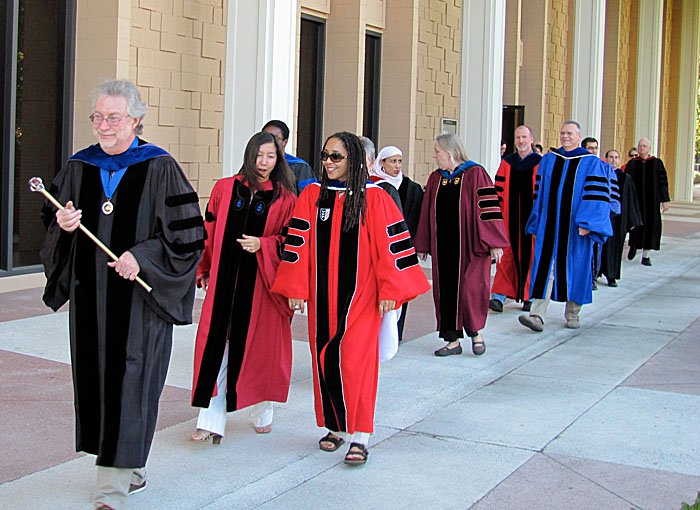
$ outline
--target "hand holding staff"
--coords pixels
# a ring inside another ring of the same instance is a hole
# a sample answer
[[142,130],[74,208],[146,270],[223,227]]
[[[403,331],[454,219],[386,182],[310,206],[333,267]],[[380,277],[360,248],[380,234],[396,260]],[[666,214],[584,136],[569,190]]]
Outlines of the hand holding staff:
[[[121,258],[116,256],[113,252],[85,227],[80,222],[82,212],[75,209],[73,204],[70,200],[64,208],[46,189],[41,178],[37,177],[33,177],[29,182],[30,191],[35,192],[39,192],[56,207],[63,213],[59,216],[57,213],[57,222],[59,222],[59,227],[66,231],[71,232],[78,228],[82,231],[101,249],[114,261],[108,264],[111,267],[115,267],[120,275],[131,280],[136,280],[147,292],[151,292],[152,288],[138,276],[134,275],[138,272],[138,264],[132,254],[128,251],[123,254]],[[120,270],[123,266],[124,270]]]

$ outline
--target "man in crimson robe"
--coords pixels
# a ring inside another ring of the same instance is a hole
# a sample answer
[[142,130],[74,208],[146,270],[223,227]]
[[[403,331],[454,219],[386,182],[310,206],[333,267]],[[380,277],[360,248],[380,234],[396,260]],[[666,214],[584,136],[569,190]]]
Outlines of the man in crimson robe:
[[534,140],[531,130],[528,126],[521,125],[515,129],[515,139],[516,151],[502,159],[495,178],[495,186],[507,231],[510,246],[504,249],[503,257],[498,265],[493,284],[489,309],[501,313],[507,297],[523,303],[523,310],[530,311],[529,288],[529,271],[533,250],[533,238],[524,231],[526,222],[532,209],[534,184],[538,164],[543,157],[533,151]]
[[670,198],[669,194],[667,173],[662,160],[650,155],[651,143],[647,138],[641,138],[637,144],[638,155],[627,163],[625,171],[633,180],[642,217],[643,225],[630,232],[629,243],[628,259],[633,260],[638,250],[642,249],[642,258],[641,263],[646,266],[651,266],[650,250],[660,250],[660,242],[662,230],[661,211],[666,212],[669,207]]

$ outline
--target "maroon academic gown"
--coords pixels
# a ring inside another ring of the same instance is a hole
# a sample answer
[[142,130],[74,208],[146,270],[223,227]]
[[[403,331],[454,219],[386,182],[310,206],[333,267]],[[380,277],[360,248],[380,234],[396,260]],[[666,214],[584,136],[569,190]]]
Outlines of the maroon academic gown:
[[487,319],[490,284],[490,248],[504,248],[508,246],[506,231],[495,188],[484,168],[473,162],[466,162],[459,167],[463,172],[453,171],[451,178],[445,177],[437,169],[429,176],[421,210],[421,218],[415,240],[416,251],[430,254],[432,258],[433,291],[438,331],[442,332],[466,330],[475,333],[484,328]]
[[[270,180],[251,200],[250,190],[241,176],[220,179],[214,186],[205,217],[205,224],[208,235],[203,256],[197,271],[198,276],[209,275],[210,279],[200,318],[195,347],[192,406],[208,407],[211,397],[217,394],[216,380],[221,367],[226,340],[229,339],[229,352],[226,395],[228,411],[234,411],[264,401],[286,402],[288,394],[291,373],[292,351],[290,319],[293,313],[283,297],[270,291],[279,263],[279,247],[283,239],[282,232],[292,216],[296,198],[294,194],[283,189],[277,199],[270,204],[273,193]],[[260,238],[261,248],[255,253],[245,252],[237,241],[243,233]]]

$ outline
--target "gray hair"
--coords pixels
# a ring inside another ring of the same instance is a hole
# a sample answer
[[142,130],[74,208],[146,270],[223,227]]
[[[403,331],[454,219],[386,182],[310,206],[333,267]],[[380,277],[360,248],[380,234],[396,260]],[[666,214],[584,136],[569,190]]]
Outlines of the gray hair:
[[92,104],[94,110],[97,100],[100,96],[123,97],[127,103],[127,112],[130,117],[139,119],[139,122],[135,129],[135,134],[140,135],[143,131],[142,121],[145,116],[147,111],[147,107],[146,103],[142,101],[140,94],[137,88],[131,81],[124,79],[117,79],[115,80],[106,80],[100,83],[93,91]]
[[375,162],[376,152],[375,146],[371,139],[364,136],[358,136],[364,148],[365,152],[371,163]]
[[448,133],[443,133],[434,138],[438,146],[449,154],[452,162],[458,165],[468,160],[468,157],[466,151],[460,138],[454,134]]
[[562,127],[564,125],[575,125],[577,129],[578,134],[581,134],[581,127],[580,123],[574,120],[566,120],[562,123]]

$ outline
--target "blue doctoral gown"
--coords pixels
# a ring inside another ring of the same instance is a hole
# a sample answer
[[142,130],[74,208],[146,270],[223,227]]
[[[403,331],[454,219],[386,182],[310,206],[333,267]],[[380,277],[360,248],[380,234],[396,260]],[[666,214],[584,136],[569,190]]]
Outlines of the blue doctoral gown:
[[[531,285],[530,294],[532,298],[544,299],[549,275],[554,266],[554,279],[551,299],[558,302],[573,301],[581,305],[592,302],[592,271],[591,264],[594,242],[603,243],[613,233],[610,219],[611,209],[611,194],[608,170],[604,162],[581,147],[568,152],[560,148],[545,155],[542,159],[537,172],[533,209],[526,226],[526,233],[535,235],[535,251],[531,269]],[[591,231],[588,235],[579,236],[578,227]]]

